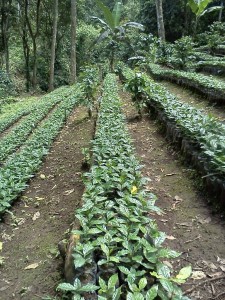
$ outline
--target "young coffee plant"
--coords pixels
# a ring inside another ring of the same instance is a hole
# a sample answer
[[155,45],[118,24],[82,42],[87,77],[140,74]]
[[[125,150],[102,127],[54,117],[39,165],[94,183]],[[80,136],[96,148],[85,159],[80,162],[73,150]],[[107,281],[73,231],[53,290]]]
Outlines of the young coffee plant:
[[141,112],[143,107],[145,107],[145,101],[144,92],[143,94],[145,87],[145,81],[143,77],[141,72],[135,72],[135,76],[126,83],[125,86],[126,90],[132,94],[132,99],[140,117],[142,117],[142,116]]
[[92,117],[92,113],[95,107],[95,97],[97,88],[99,81],[99,73],[98,69],[91,67],[86,67],[83,71],[80,77],[82,85],[82,89],[83,95],[84,96],[83,103],[88,109],[88,114],[90,118]]

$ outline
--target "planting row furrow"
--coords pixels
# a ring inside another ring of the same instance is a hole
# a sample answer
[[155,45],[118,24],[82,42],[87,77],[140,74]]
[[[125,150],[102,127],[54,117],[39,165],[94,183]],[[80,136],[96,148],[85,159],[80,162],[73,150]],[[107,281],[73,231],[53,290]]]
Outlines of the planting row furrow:
[[57,135],[64,123],[67,117],[78,103],[80,95],[80,87],[76,85],[65,90],[65,93],[60,90],[60,96],[63,100],[49,116],[33,133],[32,137],[25,142],[21,151],[14,153],[0,170],[0,214],[4,212],[18,196],[27,186],[27,182],[34,174],[38,169],[42,161],[44,155],[46,155],[54,139]]
[[149,214],[161,211],[154,204],[156,199],[155,195],[145,190],[144,186],[146,179],[141,176],[140,165],[134,154],[134,150],[125,125],[125,118],[122,113],[115,74],[108,74],[105,79],[97,123],[97,128],[93,144],[93,165],[85,177],[85,192],[83,196],[83,207],[75,211],[75,217],[80,223],[80,229],[72,232],[76,241],[72,255],[74,268],[74,276],[69,283],[59,284],[58,289],[72,294],[74,299],[97,299],[101,300],[118,299],[144,300],[159,299],[169,300],[173,294],[174,299],[187,300],[176,283],[183,283],[192,271],[190,267],[183,268],[177,276],[172,276],[172,269],[161,262],[165,259],[178,257],[179,253],[167,248],[163,248],[162,244],[167,235],[158,230],[155,222]]
[[48,113],[52,110],[59,101],[59,99],[54,99],[52,100],[44,103],[31,113],[24,119],[8,134],[1,139],[0,140],[0,163],[1,163],[11,154],[26,141],[26,140],[32,131],[33,132],[38,125],[41,120],[46,117]]
[[[150,79],[146,74],[138,74],[138,77],[142,76],[143,82],[142,80],[143,85],[140,89],[142,93],[146,96],[145,102],[157,112],[160,119],[166,124],[168,133],[174,140],[180,143],[184,152],[192,157],[193,164],[198,167],[205,179],[206,183],[216,194],[220,196],[221,201],[225,202],[225,188],[224,184],[225,176],[225,126],[213,117],[209,115],[204,114],[204,112],[184,103],[180,103],[175,96],[171,94],[159,84]],[[126,80],[134,85],[137,74],[126,67],[122,67],[121,71]]]
[[189,72],[180,71],[168,69],[163,68],[158,65],[154,64],[150,64],[148,65],[150,73],[156,78],[161,79],[170,80],[182,85],[192,88],[198,92],[199,92],[205,96],[209,99],[215,101],[219,103],[225,104],[225,84],[218,80],[211,77],[200,74]]

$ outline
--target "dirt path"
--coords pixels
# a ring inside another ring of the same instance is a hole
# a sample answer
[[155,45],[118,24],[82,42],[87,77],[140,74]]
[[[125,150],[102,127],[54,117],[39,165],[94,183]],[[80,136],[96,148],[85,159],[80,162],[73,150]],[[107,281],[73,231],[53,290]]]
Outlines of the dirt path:
[[221,121],[225,122],[225,107],[221,106],[222,107],[216,106],[215,106],[203,97],[192,91],[176,84],[171,82],[165,81],[160,81],[159,83],[167,89],[168,91],[177,96],[177,98],[181,101],[189,104],[199,109],[203,109],[207,114],[210,114],[217,118]]
[[[163,216],[155,216],[160,229],[166,232],[168,236],[166,243],[170,247],[183,253],[180,258],[173,263],[175,268],[180,268],[181,266],[192,265],[195,277],[199,276],[202,280],[197,280],[190,279],[183,289],[186,290],[204,280],[225,275],[225,233],[225,223],[222,215],[212,215],[212,207],[207,205],[208,198],[207,195],[201,194],[195,186],[195,180],[190,178],[192,171],[189,167],[182,164],[177,154],[159,131],[160,126],[147,115],[140,121],[132,121],[136,113],[130,101],[130,96],[126,93],[121,93],[121,98],[125,101],[124,110],[127,116],[129,132],[132,138],[138,156],[144,166],[143,171],[143,175],[150,178],[148,189],[158,196],[157,205],[164,210]],[[221,280],[217,280],[211,283],[203,285],[190,294],[192,300],[199,299],[209,300],[218,295],[225,290],[225,279]],[[225,300],[225,294],[223,298],[214,298],[220,300]]]
[[79,107],[72,115],[56,141],[54,143],[48,156],[40,171],[31,182],[28,189],[21,198],[4,218],[4,222],[0,224],[0,242],[3,242],[3,249],[0,256],[4,258],[4,263],[0,268],[0,300],[20,299],[29,300],[41,299],[45,295],[55,296],[55,289],[61,279],[62,261],[58,256],[57,244],[61,240],[67,237],[67,233],[74,218],[74,210],[79,206],[84,187],[81,178],[81,163],[82,159],[81,148],[88,147],[93,134],[93,122],[87,119],[87,110]]

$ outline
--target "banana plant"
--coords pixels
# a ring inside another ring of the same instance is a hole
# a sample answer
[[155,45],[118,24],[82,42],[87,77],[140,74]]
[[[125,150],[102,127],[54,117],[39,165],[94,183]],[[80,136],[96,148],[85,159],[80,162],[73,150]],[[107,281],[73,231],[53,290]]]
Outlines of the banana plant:
[[142,24],[135,22],[128,22],[123,24],[121,23],[122,9],[122,2],[118,0],[115,4],[113,11],[112,11],[99,0],[95,0],[98,6],[103,13],[104,19],[97,17],[92,17],[92,19],[96,21],[101,27],[101,31],[99,36],[95,42],[96,43],[102,42],[104,40],[108,38],[109,42],[107,46],[110,50],[110,69],[113,73],[114,69],[115,52],[118,47],[119,43],[126,40],[126,30],[130,27],[135,28],[141,30],[144,28]]
[[188,5],[191,9],[194,14],[195,14],[196,18],[195,20],[194,35],[196,34],[198,24],[200,17],[204,15],[205,13],[209,13],[216,10],[222,9],[222,7],[220,6],[215,6],[208,8],[206,7],[214,0],[188,0],[187,6]]

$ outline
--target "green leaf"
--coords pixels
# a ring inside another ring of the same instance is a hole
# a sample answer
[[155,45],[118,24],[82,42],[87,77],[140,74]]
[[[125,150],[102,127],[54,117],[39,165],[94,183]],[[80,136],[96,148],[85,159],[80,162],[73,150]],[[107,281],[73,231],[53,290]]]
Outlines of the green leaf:
[[145,278],[141,278],[139,282],[139,290],[140,290],[144,289],[147,285],[147,279]]
[[105,253],[107,257],[109,256],[110,252],[109,248],[104,244],[101,244],[101,248],[104,253]]
[[175,278],[185,280],[190,277],[192,272],[192,268],[191,266],[187,266],[187,267],[182,268],[176,276]]
[[120,266],[118,267],[121,272],[127,275],[129,275],[130,271],[129,269],[123,266]]
[[83,286],[79,288],[79,291],[82,292],[89,292],[94,291],[99,289],[99,286],[97,286],[93,284],[89,284],[91,283],[88,284]]
[[161,279],[159,280],[164,289],[171,294],[172,294],[174,290],[174,286],[173,283],[166,279]]
[[113,15],[107,6],[104,5],[101,1],[97,0],[96,1],[96,2],[99,8],[100,8],[104,15],[105,21],[106,21],[108,26],[114,31],[115,27]]
[[117,273],[113,275],[109,278],[108,285],[108,289],[113,288],[115,288],[116,284],[118,281],[118,274]]
[[114,26],[117,27],[119,25],[122,12],[122,3],[121,1],[117,1],[115,5],[112,13],[114,20]]
[[112,298],[112,300],[119,300],[121,295],[121,287],[117,289],[116,290],[113,295]]
[[164,248],[162,249],[160,249],[157,256],[160,258],[176,258],[181,255],[180,254],[180,253],[177,252],[173,250]]
[[198,9],[197,15],[200,16],[204,10],[205,10],[209,3],[210,3],[214,0],[201,0],[200,2],[199,0]]
[[102,232],[103,231],[97,228],[90,228],[92,229],[88,230],[88,234],[94,234],[92,235],[98,234]]
[[155,286],[152,286],[150,290],[149,289],[146,295],[146,300],[153,300],[157,297],[158,293],[158,285],[153,285]]
[[221,6],[213,6],[215,7],[211,7],[203,11],[199,16],[203,16],[205,13],[209,13],[216,10],[219,10],[223,7]]
[[141,293],[137,292],[135,294],[134,292],[133,299],[138,300],[145,300],[143,295]]
[[102,296],[98,295],[98,300],[106,300],[108,299]]
[[158,275],[163,277],[165,278],[169,278],[170,276],[170,268],[164,264],[160,263],[158,264],[157,265],[157,271]]
[[198,10],[198,4],[194,1],[196,0],[188,0],[188,3],[187,3],[191,9],[194,14],[197,14]]
[[62,283],[57,286],[57,290],[66,291],[76,291],[77,289],[72,285],[68,283]]
[[108,290],[107,289],[107,285],[105,281],[100,277],[99,278],[99,282],[100,288],[104,291]]
[[74,259],[74,264],[75,268],[79,268],[83,266],[84,264],[85,266],[86,260],[79,254],[75,254],[73,255]]
[[120,259],[118,257],[114,256],[110,256],[110,261],[118,263],[120,262]]

